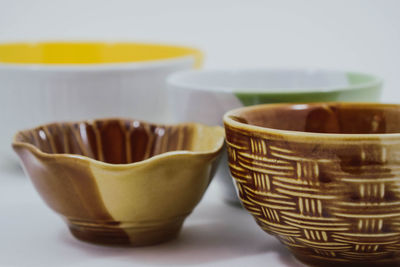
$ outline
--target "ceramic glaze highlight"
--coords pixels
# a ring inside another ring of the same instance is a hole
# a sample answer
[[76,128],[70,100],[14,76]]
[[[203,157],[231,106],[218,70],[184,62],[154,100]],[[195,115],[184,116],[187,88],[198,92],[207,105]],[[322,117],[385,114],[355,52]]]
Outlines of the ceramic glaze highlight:
[[244,206],[254,217],[263,230],[275,236],[293,252],[296,257],[307,264],[317,266],[398,266],[400,261],[400,162],[398,157],[400,150],[400,105],[339,103],[283,104],[263,105],[239,109],[227,113],[224,118],[231,174],[235,180],[239,196]]
[[150,124],[133,120],[108,119],[73,123],[56,123],[17,133],[14,139],[13,145],[34,185],[48,206],[61,215],[67,223],[73,235],[84,241],[107,244],[150,245],[166,241],[177,236],[184,220],[198,203],[206,190],[215,172],[219,154],[223,145],[223,130],[218,127],[209,127],[196,124],[183,124],[167,126]]

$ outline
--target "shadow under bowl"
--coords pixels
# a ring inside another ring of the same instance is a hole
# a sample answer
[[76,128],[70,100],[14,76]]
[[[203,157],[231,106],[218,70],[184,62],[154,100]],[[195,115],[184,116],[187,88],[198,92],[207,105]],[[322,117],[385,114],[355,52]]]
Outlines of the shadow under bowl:
[[243,205],[252,214],[259,225],[264,231],[277,237],[302,262],[314,266],[398,266],[400,262],[400,160],[400,105],[357,103],[317,103],[313,104],[273,104],[242,108],[228,112],[224,117],[230,169]]
[[14,136],[13,147],[19,156],[26,171],[40,195],[50,208],[63,217],[73,235],[79,239],[95,243],[138,246],[154,244],[169,240],[177,236],[185,219],[202,198],[214,174],[224,141],[224,135],[222,127],[211,127],[195,124],[157,125],[134,120],[122,119],[100,119],[100,120],[65,123],[54,123],[19,132]]

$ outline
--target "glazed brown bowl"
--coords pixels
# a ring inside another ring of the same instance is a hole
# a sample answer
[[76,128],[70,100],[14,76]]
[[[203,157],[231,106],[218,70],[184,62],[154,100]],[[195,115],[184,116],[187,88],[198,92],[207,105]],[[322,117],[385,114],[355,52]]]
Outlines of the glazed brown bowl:
[[275,236],[292,251],[297,258],[308,265],[321,266],[400,266],[400,105],[349,103],[317,103],[315,104],[279,104],[261,105],[237,109],[226,113],[224,117],[230,169],[232,175],[236,181],[237,190],[243,206],[250,212],[263,230]]
[[220,152],[224,142],[224,133],[222,127],[212,127],[195,124],[157,125],[133,120],[111,119],[68,123],[53,123],[17,133],[14,138],[13,147],[19,156],[26,171],[38,192],[49,207],[62,216],[74,236],[85,241],[107,244],[150,245],[169,240],[177,236],[185,219],[201,199],[215,172]]

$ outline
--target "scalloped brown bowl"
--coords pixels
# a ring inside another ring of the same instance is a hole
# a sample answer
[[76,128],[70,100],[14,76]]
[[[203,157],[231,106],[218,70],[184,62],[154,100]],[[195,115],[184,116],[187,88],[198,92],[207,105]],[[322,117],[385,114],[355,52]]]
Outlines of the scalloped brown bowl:
[[240,198],[243,204],[264,231],[275,236],[292,251],[297,258],[309,265],[322,266],[400,266],[400,105],[349,103],[318,103],[314,104],[280,104],[262,105],[238,109],[226,113],[224,119],[229,157],[230,170],[235,180]]
[[72,234],[79,239],[90,242],[108,244],[150,245],[169,240],[177,236],[185,219],[201,199],[213,176],[224,141],[223,128],[205,126],[198,124],[157,125],[134,120],[110,119],[69,123],[54,123],[19,132],[14,136],[13,147],[19,156],[26,172],[44,201],[66,221]]

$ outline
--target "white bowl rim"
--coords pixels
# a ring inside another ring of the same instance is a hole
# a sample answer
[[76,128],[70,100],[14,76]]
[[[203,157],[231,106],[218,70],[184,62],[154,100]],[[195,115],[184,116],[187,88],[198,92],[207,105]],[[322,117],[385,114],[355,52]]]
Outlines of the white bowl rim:
[[[169,88],[175,88],[183,90],[190,90],[211,92],[220,93],[241,93],[249,95],[286,94],[324,93],[357,90],[367,89],[375,87],[381,87],[383,84],[383,79],[373,74],[363,72],[331,69],[315,68],[227,68],[229,69],[223,68],[219,69],[187,70],[175,72],[168,76],[167,81]],[[204,86],[189,82],[182,81],[182,79],[190,75],[195,75],[198,77],[212,73],[219,73],[222,75],[230,75],[235,74],[240,75],[246,72],[301,72],[306,74],[315,72],[332,73],[339,74],[337,73],[360,75],[367,76],[373,79],[371,81],[345,86],[328,86],[324,87],[292,88],[265,88],[265,90],[257,89],[249,87],[244,90],[240,88],[214,85],[216,86]]]

